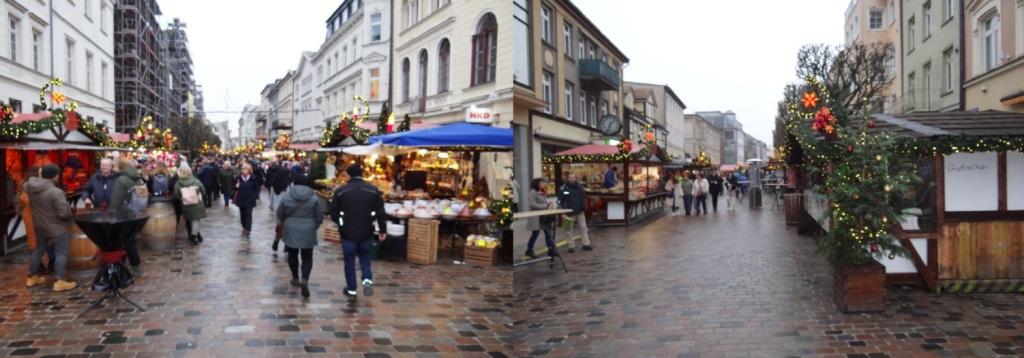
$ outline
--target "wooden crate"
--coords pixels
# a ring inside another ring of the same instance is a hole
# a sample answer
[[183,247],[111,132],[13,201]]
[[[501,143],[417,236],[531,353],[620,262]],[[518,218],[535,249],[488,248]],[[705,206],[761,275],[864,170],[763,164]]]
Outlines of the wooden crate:
[[324,220],[321,226],[318,231],[321,240],[323,241],[339,243],[341,242],[341,238],[339,230],[337,225],[328,218]]
[[465,262],[468,264],[472,264],[484,266],[491,266],[496,264],[498,250],[495,248],[488,248],[473,246],[465,246]]
[[407,260],[414,263],[423,264],[434,264],[437,260],[437,253],[439,229],[440,222],[437,220],[409,219],[407,226],[408,237],[407,246]]

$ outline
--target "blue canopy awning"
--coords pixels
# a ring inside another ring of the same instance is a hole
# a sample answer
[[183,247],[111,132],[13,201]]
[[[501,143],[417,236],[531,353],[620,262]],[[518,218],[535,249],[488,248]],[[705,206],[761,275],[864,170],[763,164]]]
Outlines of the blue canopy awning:
[[482,147],[497,150],[510,150],[513,145],[513,131],[509,128],[500,128],[484,125],[465,123],[457,123],[412,131],[375,136],[369,138],[369,143],[380,143],[393,146],[427,148],[466,147]]

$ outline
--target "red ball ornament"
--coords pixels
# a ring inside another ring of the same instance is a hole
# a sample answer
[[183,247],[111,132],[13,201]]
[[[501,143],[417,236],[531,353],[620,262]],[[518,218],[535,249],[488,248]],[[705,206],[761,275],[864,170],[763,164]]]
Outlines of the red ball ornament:
[[854,149],[851,144],[850,146],[848,146],[847,150],[850,154],[851,153],[855,150]]
[[871,128],[875,128],[876,126],[876,125],[875,121],[872,120],[868,122],[868,127]]
[[878,252],[878,245],[876,244],[871,244],[870,247],[871,252],[873,253]]

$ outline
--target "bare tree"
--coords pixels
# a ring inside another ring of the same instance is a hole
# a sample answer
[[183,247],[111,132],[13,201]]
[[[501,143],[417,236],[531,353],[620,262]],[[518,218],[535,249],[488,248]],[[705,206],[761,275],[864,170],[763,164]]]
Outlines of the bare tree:
[[884,100],[883,94],[893,81],[893,72],[889,69],[894,65],[895,47],[890,43],[882,43],[862,44],[859,43],[844,47],[837,47],[825,45],[805,45],[798,53],[797,74],[801,79],[809,75],[816,77],[826,86],[833,100],[833,111],[848,116],[858,116],[863,113],[880,112],[879,104]]
[[188,151],[198,151],[202,149],[202,144],[205,142],[212,146],[221,144],[219,138],[213,132],[212,128],[202,119],[186,117],[175,117],[168,120],[168,126],[172,132],[178,139],[178,149]]

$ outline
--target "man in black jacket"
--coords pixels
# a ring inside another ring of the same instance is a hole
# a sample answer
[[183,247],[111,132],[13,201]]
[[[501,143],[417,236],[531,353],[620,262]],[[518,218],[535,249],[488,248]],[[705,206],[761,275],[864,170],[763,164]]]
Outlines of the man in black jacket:
[[[577,182],[577,178],[575,174],[570,173],[567,177],[567,182],[562,185],[558,192],[558,199],[561,208],[572,210],[569,215],[574,224],[578,225],[582,238],[583,246],[583,250],[588,251],[593,250],[589,238],[586,220],[586,214],[584,211],[586,200],[586,194],[582,186]],[[570,236],[568,252],[575,253],[575,238],[571,231],[569,231]]]
[[[206,191],[206,193],[214,193],[219,191],[218,183],[219,169],[210,159],[204,159],[204,164],[200,170],[198,176]],[[213,199],[212,195],[203,195],[204,206],[208,208],[212,206]]]
[[723,185],[724,180],[716,170],[712,176],[708,177],[709,189],[712,201],[712,205],[714,212],[717,212],[717,207],[718,197],[722,195],[724,186]]
[[272,211],[276,211],[276,207],[280,204],[281,197],[288,189],[292,182],[292,173],[284,166],[280,166],[277,172],[272,179],[271,185],[272,187],[272,198],[271,203]]
[[264,185],[268,190],[270,199],[269,206],[272,210],[271,211],[273,212],[276,197],[274,187],[274,182],[276,177],[281,171],[281,167],[279,166],[277,161],[272,161],[269,167],[266,172],[266,179]]
[[[356,286],[355,261],[358,256],[364,289],[364,294],[371,297],[373,287],[371,264],[369,253],[371,242],[375,237],[382,241],[387,237],[384,232],[386,221],[383,197],[377,188],[362,179],[362,167],[358,164],[353,164],[345,170],[351,179],[347,184],[336,190],[331,201],[331,207],[330,212],[332,219],[338,225],[342,240],[344,259],[344,267],[347,285],[344,294],[351,299],[355,299],[357,292]],[[376,226],[377,235],[373,234]]]

